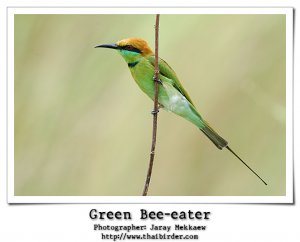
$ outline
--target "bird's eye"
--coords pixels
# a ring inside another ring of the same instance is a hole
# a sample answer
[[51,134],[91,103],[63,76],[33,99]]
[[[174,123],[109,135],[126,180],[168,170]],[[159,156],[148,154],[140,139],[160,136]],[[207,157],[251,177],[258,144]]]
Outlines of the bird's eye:
[[141,53],[141,51],[137,48],[133,47],[135,46],[129,45],[127,45],[122,48],[125,50],[134,52]]
[[130,51],[134,49],[134,47],[130,45],[126,45],[128,46],[125,46],[125,49]]

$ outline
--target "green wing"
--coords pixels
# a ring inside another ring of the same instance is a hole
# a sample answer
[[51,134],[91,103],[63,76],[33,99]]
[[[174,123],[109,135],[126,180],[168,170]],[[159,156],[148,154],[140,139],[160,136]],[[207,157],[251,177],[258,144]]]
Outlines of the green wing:
[[[159,67],[160,75],[162,75],[171,80],[172,82],[171,84],[193,105],[194,105],[191,99],[185,89],[184,89],[174,71],[163,59],[159,58]],[[147,58],[152,65],[155,66],[155,56],[149,56]]]
[[[188,94],[183,87],[178,79],[175,72],[174,71],[164,60],[160,59],[159,58],[159,63],[160,75],[161,75],[167,78],[165,79],[176,88],[192,105],[191,107],[198,116],[199,116],[200,120],[199,129],[220,149],[221,149],[227,146],[228,142],[220,136],[211,128],[207,122],[203,120],[199,113],[196,110]],[[156,57],[152,56],[147,57],[147,58],[154,67],[155,63],[155,58]]]

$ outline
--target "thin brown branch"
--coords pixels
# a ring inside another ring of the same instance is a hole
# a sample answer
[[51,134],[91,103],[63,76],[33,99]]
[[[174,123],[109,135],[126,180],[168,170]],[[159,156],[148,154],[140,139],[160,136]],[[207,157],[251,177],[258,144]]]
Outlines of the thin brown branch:
[[155,88],[154,97],[154,107],[152,112],[153,116],[153,120],[152,139],[152,143],[151,148],[149,165],[146,179],[143,192],[143,196],[147,196],[148,190],[150,183],[152,172],[153,165],[154,161],[156,142],[157,126],[157,119],[159,110],[158,109],[158,102],[159,82],[159,76],[158,58],[159,29],[159,14],[156,15],[155,34],[155,62],[154,83],[154,90]]

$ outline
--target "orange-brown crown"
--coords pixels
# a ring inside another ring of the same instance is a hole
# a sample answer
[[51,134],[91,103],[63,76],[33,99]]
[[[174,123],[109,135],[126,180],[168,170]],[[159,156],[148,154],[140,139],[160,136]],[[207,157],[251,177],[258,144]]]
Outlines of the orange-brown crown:
[[126,46],[134,46],[132,47],[136,48],[141,51],[142,56],[154,55],[153,54],[153,52],[146,41],[140,38],[127,38],[129,39],[124,39],[117,42],[117,45],[121,47]]

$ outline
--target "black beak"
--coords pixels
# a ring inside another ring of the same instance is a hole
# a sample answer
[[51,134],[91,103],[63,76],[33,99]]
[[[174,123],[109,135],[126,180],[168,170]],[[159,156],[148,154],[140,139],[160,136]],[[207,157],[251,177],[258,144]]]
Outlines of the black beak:
[[101,45],[95,46],[95,48],[106,48],[115,49],[119,49],[119,46],[115,44],[105,44]]

